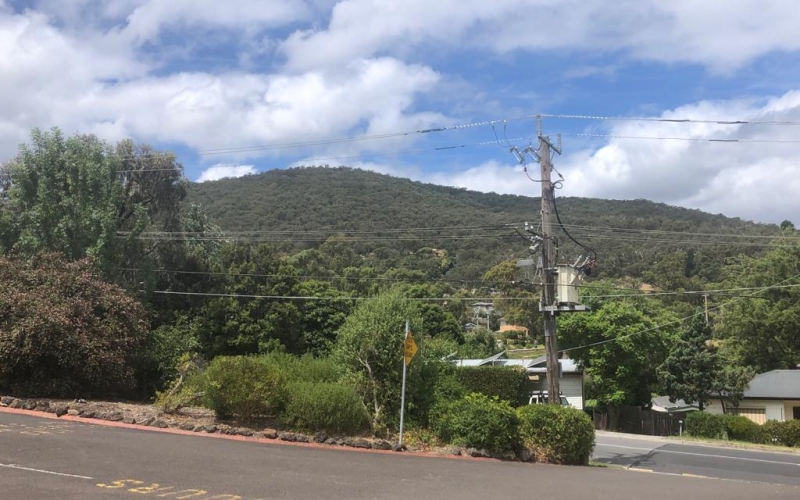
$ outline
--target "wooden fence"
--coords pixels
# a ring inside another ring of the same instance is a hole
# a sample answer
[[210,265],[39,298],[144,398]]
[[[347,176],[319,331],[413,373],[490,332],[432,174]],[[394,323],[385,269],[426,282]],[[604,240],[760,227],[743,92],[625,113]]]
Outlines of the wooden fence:
[[609,413],[594,413],[594,420],[595,429],[636,434],[659,436],[667,436],[678,435],[685,426],[685,414],[670,414],[637,407],[626,407],[621,409],[617,423],[616,428],[609,428]]

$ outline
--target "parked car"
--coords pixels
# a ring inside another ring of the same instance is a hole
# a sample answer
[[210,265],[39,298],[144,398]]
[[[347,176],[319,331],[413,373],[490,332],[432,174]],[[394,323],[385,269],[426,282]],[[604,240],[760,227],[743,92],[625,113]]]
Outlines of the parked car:
[[[548,391],[544,390],[545,391],[534,391],[529,394],[529,404],[543,404],[548,402]],[[561,406],[571,406],[566,397],[563,396],[563,392],[559,396]]]

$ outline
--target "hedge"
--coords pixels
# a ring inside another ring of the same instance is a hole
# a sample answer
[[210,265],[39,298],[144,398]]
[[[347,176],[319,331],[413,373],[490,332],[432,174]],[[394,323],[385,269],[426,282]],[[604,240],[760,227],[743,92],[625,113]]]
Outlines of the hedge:
[[496,397],[491,397],[478,393],[470,393],[460,400],[444,403],[434,408],[431,413],[431,428],[441,440],[460,446],[476,448],[496,453],[511,450],[516,446],[518,440],[517,427],[517,416],[510,404]]
[[775,444],[791,447],[800,447],[800,420],[793,420],[783,422],[773,421],[769,421],[762,426],[762,434],[765,442]]
[[542,462],[570,465],[587,465],[595,443],[595,431],[593,423],[587,414],[580,410],[570,407],[546,404],[524,406],[517,409],[520,440],[522,445],[530,450],[537,461]]
[[743,416],[737,415],[719,415],[722,420],[728,439],[752,442],[757,443],[764,441],[763,431],[760,425]]
[[490,397],[497,397],[508,402],[515,407],[520,406],[527,403],[528,374],[524,369],[517,367],[491,366],[482,366],[480,367],[461,367],[456,372],[457,379],[465,388],[467,392],[480,393]]
[[269,414],[281,406],[284,396],[284,378],[279,367],[264,356],[217,356],[203,374],[204,401],[206,405],[215,411],[220,418],[236,416],[246,419]]
[[323,382],[319,383],[309,382],[297,382],[287,386],[287,401],[282,420],[289,426],[301,430],[318,431],[322,430],[332,433],[354,434],[364,430],[368,427],[368,413],[360,397],[352,387],[339,383]]
[[717,439],[722,438],[725,431],[725,425],[722,415],[707,413],[709,412],[693,412],[686,416],[686,431],[690,436]]

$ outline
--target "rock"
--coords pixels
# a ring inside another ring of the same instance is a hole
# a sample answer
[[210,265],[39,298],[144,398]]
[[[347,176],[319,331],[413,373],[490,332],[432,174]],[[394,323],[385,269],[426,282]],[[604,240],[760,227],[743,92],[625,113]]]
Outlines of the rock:
[[206,425],[203,430],[207,433],[214,433],[218,431],[218,429],[216,425]]
[[296,434],[296,442],[300,442],[307,443],[312,441],[312,437],[304,434]]
[[22,405],[22,409],[27,410],[35,410],[36,408],[37,402],[32,400],[25,400]]
[[262,433],[265,438],[270,439],[276,439],[278,438],[278,434],[277,430],[270,428],[265,428]]
[[231,434],[235,435],[248,437],[253,435],[254,434],[252,430],[247,428],[241,427],[236,427],[232,429],[231,430]]
[[166,423],[169,428],[179,428],[180,423],[174,420],[165,420]]
[[53,413],[58,417],[60,417],[67,414],[69,410],[67,405],[57,405],[55,406],[51,406],[50,408]]
[[35,408],[33,408],[37,411],[45,411],[49,410],[51,404],[47,401],[36,401],[35,404]]
[[231,434],[232,428],[231,426],[224,424],[218,424],[217,429],[220,433],[225,434]]
[[187,421],[180,424],[178,428],[181,430],[189,431],[193,431],[195,426],[190,422]]
[[281,440],[291,442],[296,442],[297,440],[297,436],[295,433],[289,432],[279,432],[277,437]]
[[84,409],[80,411],[79,416],[83,418],[95,418],[96,414],[96,411],[91,409]]
[[407,448],[405,444],[401,444],[397,443],[392,446],[392,450],[396,452],[402,452],[407,450]]
[[507,452],[498,453],[494,453],[490,454],[491,458],[508,461],[514,461],[518,460],[516,454],[512,451],[505,451]]
[[314,436],[313,438],[313,442],[318,443],[323,443],[328,439],[328,435],[323,431],[318,431]]
[[462,454],[461,449],[458,447],[454,446],[450,446],[445,448],[440,451],[441,454],[446,455],[461,456]]
[[356,448],[360,448],[367,449],[371,448],[371,445],[369,441],[363,438],[353,438],[351,446],[352,446]]
[[477,458],[490,458],[490,456],[485,450],[481,449],[470,448],[466,450],[466,452],[469,456]]
[[84,399],[75,399],[74,402],[78,404],[87,404],[87,401]]
[[392,448],[392,444],[385,440],[376,440],[371,443],[371,445],[372,449],[381,450],[391,450]]
[[15,399],[15,398],[7,396],[4,396],[0,398],[0,404],[2,404],[6,406],[9,406]]
[[131,417],[127,417],[123,418],[122,422],[126,424],[135,424],[137,423],[135,418]]
[[519,459],[524,462],[528,462],[532,460],[533,456],[533,454],[531,450],[527,448],[522,448],[522,449],[519,454]]
[[335,445],[339,444],[337,439],[332,438],[330,437],[324,441],[324,444],[329,445]]
[[203,425],[197,425],[192,428],[193,432],[203,432],[205,428],[205,426]]
[[15,408],[17,409],[22,408],[23,404],[23,401],[19,399],[14,399],[9,405],[10,408]]
[[113,412],[107,412],[102,414],[101,418],[108,421],[117,422],[121,421],[124,419],[124,415],[120,412],[116,411],[111,411]]
[[156,418],[152,416],[148,416],[150,417],[147,417],[143,420],[139,422],[139,425],[147,426],[151,426],[152,424],[156,419]]
[[67,415],[72,416],[77,416],[81,413],[78,410],[74,409],[68,409],[67,411]]
[[150,426],[160,428],[168,428],[169,424],[165,421],[157,418],[153,420],[153,421],[150,425]]

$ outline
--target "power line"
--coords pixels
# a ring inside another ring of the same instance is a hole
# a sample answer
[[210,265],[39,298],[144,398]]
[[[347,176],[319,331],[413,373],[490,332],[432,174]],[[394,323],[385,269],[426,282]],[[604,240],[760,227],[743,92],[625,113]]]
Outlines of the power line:
[[[563,353],[575,350],[588,348],[606,344],[650,332],[672,325],[682,323],[697,316],[705,313],[705,311],[693,314],[680,319],[668,322],[662,325],[657,325],[654,327],[613,338],[601,341],[570,348],[561,350],[558,353]],[[739,297],[714,307],[709,308],[709,310],[716,310],[747,298],[757,298],[756,295],[766,290],[778,288],[784,283],[799,278],[800,274],[783,280],[773,285],[759,288],[755,293],[748,295]]]
[[612,116],[592,115],[570,114],[540,114],[541,117],[563,119],[593,120],[606,121],[624,121],[647,122],[680,123],[714,124],[723,125],[766,125],[789,126],[799,126],[800,122],[796,121],[754,120],[743,120],[739,119],[733,120],[702,119],[682,118],[635,117]]
[[[460,230],[501,230],[513,227],[516,224],[510,223],[504,224],[493,224],[469,226],[435,226],[403,228],[394,228],[370,230],[325,229],[315,230],[256,230],[234,231],[220,231],[217,233],[225,235],[231,234],[235,235],[246,234],[278,234],[282,235],[291,234],[325,233],[329,234],[332,236],[340,234],[361,234],[394,233]],[[145,231],[140,234],[192,235],[209,233],[209,231]],[[128,234],[131,232],[118,232],[118,234]]]
[[565,133],[561,136],[596,138],[631,139],[650,140],[684,141],[691,142],[705,142],[722,144],[727,143],[757,144],[762,143],[787,144],[793,144],[800,143],[800,139],[751,139],[729,138],[712,138],[690,137],[664,136],[640,136],[607,134],[584,133]]
[[524,117],[498,119],[439,127],[435,128],[379,134],[356,137],[348,137],[342,138],[311,141],[302,141],[269,145],[232,148],[226,148],[203,150],[197,152],[198,155],[212,155],[283,149],[336,144],[393,138],[407,136],[419,135],[487,126],[489,126],[500,123],[533,119],[535,115],[522,116]]

